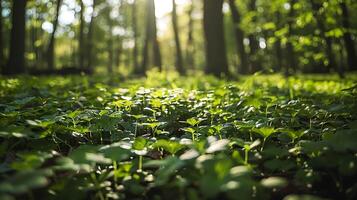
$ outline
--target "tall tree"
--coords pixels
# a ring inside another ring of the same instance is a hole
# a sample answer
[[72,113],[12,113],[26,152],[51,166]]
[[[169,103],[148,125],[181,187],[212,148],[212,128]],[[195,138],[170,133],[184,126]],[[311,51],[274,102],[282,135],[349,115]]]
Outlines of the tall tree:
[[194,5],[194,0],[191,0],[191,5],[189,9],[187,14],[189,18],[188,27],[187,43],[185,57],[186,62],[186,66],[193,70],[194,67],[194,62],[195,64],[194,57],[194,39],[193,35],[194,27],[194,21],[193,14],[195,6]]
[[147,8],[146,25],[146,32],[144,44],[142,66],[140,71],[139,74],[143,74],[146,72],[149,62],[148,64],[149,58],[149,52],[150,44],[152,45],[153,51],[153,64],[154,66],[159,68],[160,72],[162,70],[162,66],[161,55],[157,34],[156,18],[155,13],[155,4],[154,0],[147,0],[147,5],[146,3]]
[[135,0],[133,0],[132,5],[132,14],[131,12],[132,18],[132,29],[133,33],[134,45],[132,54],[133,58],[133,68],[135,73],[139,73],[137,72],[141,69],[139,69],[138,55],[138,35],[137,18],[137,1]]
[[342,24],[344,29],[344,33],[343,37],[347,54],[347,59],[350,71],[351,70],[357,71],[357,55],[356,53],[354,39],[353,41],[351,33],[350,16],[349,11],[346,4],[345,0],[341,1],[343,2],[340,2],[340,7],[342,11]]
[[79,14],[80,20],[79,35],[78,42],[79,64],[79,68],[83,69],[84,68],[85,52],[84,30],[85,24],[84,16],[85,6],[83,0],[80,0],[80,12]]
[[[258,41],[256,33],[252,33],[248,35],[249,42],[249,46],[250,52],[249,51],[250,66],[251,64],[250,69],[253,74],[254,73],[260,70],[261,70],[261,65],[258,53],[259,49],[259,41]],[[250,0],[248,4],[248,8],[250,12],[256,13],[257,8],[256,5],[256,0]],[[252,19],[252,23],[256,23],[257,19],[257,17],[253,15]]]
[[328,66],[327,64],[328,70],[334,69],[333,68],[337,69],[337,65],[333,52],[332,48],[333,42],[331,37],[327,36],[326,35],[326,28],[324,22],[324,18],[326,17],[320,14],[321,13],[320,10],[322,6],[322,3],[318,2],[317,2],[314,0],[310,0],[310,3],[312,7],[313,13],[313,15],[317,24],[318,30],[319,28],[320,37],[324,40],[326,47],[325,46],[325,51],[328,61]]
[[122,43],[121,38],[118,37],[116,43],[117,45],[115,50],[115,54],[114,65],[115,67],[119,67],[121,63],[122,59],[121,60],[123,52],[123,47]]
[[182,52],[181,48],[181,44],[179,36],[178,24],[177,15],[177,9],[176,0],[172,0],[172,8],[173,6],[172,13],[172,21],[174,36],[175,40],[176,54],[176,61],[175,65],[177,70],[180,74],[185,74],[185,70],[183,64]]
[[248,67],[247,55],[244,44],[244,33],[241,27],[240,28],[241,16],[235,3],[235,0],[229,0],[228,3],[229,3],[232,19],[234,25],[234,29],[236,42],[237,51],[239,56],[240,64],[238,71],[243,74],[247,74],[249,65]]
[[294,6],[295,6],[297,0],[290,0],[289,5],[290,3],[290,9],[288,15],[288,20],[287,24],[288,28],[287,38],[288,38],[286,45],[287,54],[286,57],[287,61],[286,63],[287,65],[285,69],[285,74],[287,77],[290,73],[290,69],[296,72],[297,64],[296,60],[294,47],[291,40],[292,40],[292,36],[294,35],[294,24],[295,10]]
[[114,44],[113,35],[113,20],[110,15],[110,14],[112,10],[110,6],[111,5],[108,5],[108,9],[106,13],[106,17],[108,26],[108,31],[107,48],[108,55],[107,66],[107,71],[110,75],[111,74],[113,73],[113,69],[114,53],[114,47],[113,42]]
[[[107,72],[110,74],[114,73],[113,72],[113,63],[114,57],[113,52],[114,54],[113,49],[113,35],[110,33],[109,35],[107,47],[108,47],[107,52],[108,50],[108,55]],[[110,25],[110,31],[112,31],[112,25]]]
[[47,50],[48,55],[47,56],[47,61],[48,69],[52,69],[51,70],[55,68],[54,57],[55,51],[54,53],[55,39],[55,35],[57,30],[58,24],[59,15],[61,6],[62,0],[57,0],[56,9],[55,17],[53,23],[53,30],[51,35],[50,38],[49,44]]
[[1,71],[1,70],[4,64],[4,53],[3,36],[3,25],[2,8],[2,0],[0,0],[0,73]]
[[[276,40],[274,44],[276,64],[275,71],[278,72],[282,70],[283,66],[283,60],[282,55],[283,55],[281,42],[281,38],[279,37],[275,37]],[[281,24],[281,14],[279,10],[276,10],[275,13],[275,18],[276,22],[277,30],[281,29],[282,25]]]
[[225,41],[224,34],[223,14],[222,10],[223,6],[223,0],[204,0],[204,16],[203,20],[204,28],[205,41],[206,49],[205,47],[206,59],[206,65],[205,72],[208,74],[212,74],[216,76],[220,76],[223,74],[227,75],[229,74],[227,58]]
[[31,28],[31,41],[33,44],[34,58],[34,62],[36,66],[42,66],[45,64],[42,62],[47,61],[42,58],[45,57],[46,57],[44,49],[42,42],[40,44],[39,42],[44,34],[44,30],[41,28],[42,20],[43,22],[42,8],[41,10],[42,6],[40,4],[36,4],[34,8],[34,17]]
[[27,0],[14,0],[12,6],[12,25],[10,39],[10,49],[9,60],[7,66],[3,69],[3,74],[9,75],[20,74],[25,72],[25,24],[26,6]]
[[[123,55],[123,44],[124,38],[119,34],[117,34],[113,40],[114,40],[113,51],[114,56],[113,57],[113,64],[116,69],[118,69],[119,66],[120,68],[122,53]],[[118,8],[118,13],[122,15],[123,17],[118,19],[116,24],[126,29],[127,28],[129,12],[129,8],[130,8],[127,3],[127,1],[121,1],[120,5]],[[131,57],[129,55],[127,60],[130,61],[131,61]],[[130,66],[130,62],[129,63],[124,66]],[[130,54],[130,52],[128,52],[129,54]]]
[[98,0],[93,0],[92,5],[92,12],[91,17],[88,28],[87,43],[86,54],[87,60],[86,69],[90,71],[94,70],[93,69],[92,65],[93,61],[92,55],[93,47],[93,38],[94,28],[96,13],[96,9],[98,2]]

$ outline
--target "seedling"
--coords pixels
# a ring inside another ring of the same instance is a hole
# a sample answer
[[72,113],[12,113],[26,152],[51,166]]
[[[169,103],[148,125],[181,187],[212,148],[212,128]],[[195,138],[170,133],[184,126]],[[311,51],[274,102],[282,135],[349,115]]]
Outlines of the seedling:
[[253,128],[252,130],[256,133],[257,133],[263,137],[263,143],[261,149],[262,152],[266,141],[272,134],[276,132],[276,129],[275,129],[271,127],[263,127],[261,128]]
[[194,130],[193,128],[189,128],[183,129],[187,132],[191,133],[192,139],[194,142],[195,138],[195,134],[198,134],[198,129],[199,124],[203,121],[203,119],[197,118],[191,118],[187,119],[185,123],[189,124],[192,127],[194,127]]

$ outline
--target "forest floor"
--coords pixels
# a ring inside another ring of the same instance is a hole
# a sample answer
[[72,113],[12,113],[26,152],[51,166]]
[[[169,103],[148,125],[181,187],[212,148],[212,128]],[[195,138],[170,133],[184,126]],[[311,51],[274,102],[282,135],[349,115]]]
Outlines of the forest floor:
[[175,75],[166,76],[158,73],[149,73],[147,79],[123,80],[112,78],[78,76],[60,77],[24,77],[0,79],[0,199],[193,199],[283,199],[287,200],[312,199],[357,199],[357,93],[356,76],[342,80],[332,76],[307,76],[284,78],[278,75],[244,77],[237,81],[228,81],[205,76],[181,78]]

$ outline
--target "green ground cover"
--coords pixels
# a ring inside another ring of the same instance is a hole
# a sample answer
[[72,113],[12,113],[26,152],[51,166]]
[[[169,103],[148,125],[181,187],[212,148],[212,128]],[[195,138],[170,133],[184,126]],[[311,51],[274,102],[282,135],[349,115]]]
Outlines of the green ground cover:
[[70,77],[25,77],[0,79],[0,199],[216,199],[357,199],[357,101],[356,76],[341,80],[332,76],[284,78],[278,75],[245,77],[237,81],[218,80],[212,77],[180,77],[150,72],[147,79],[130,79],[76,76]]

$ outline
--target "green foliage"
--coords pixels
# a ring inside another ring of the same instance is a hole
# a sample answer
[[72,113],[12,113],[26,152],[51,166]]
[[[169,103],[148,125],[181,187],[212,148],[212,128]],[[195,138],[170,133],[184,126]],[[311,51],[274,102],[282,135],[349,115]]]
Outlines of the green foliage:
[[70,193],[77,199],[85,199],[90,195],[95,199],[218,199],[236,199],[238,195],[243,199],[319,199],[323,198],[338,199],[355,199],[357,190],[354,181],[357,177],[356,98],[355,76],[345,80],[339,80],[333,77],[293,77],[286,79],[279,76],[264,76],[244,77],[239,81],[224,81],[205,76],[181,78],[174,74],[166,77],[161,74],[150,73],[148,78],[123,81],[98,77],[22,77],[0,80],[0,168],[0,198],[65,199]]

